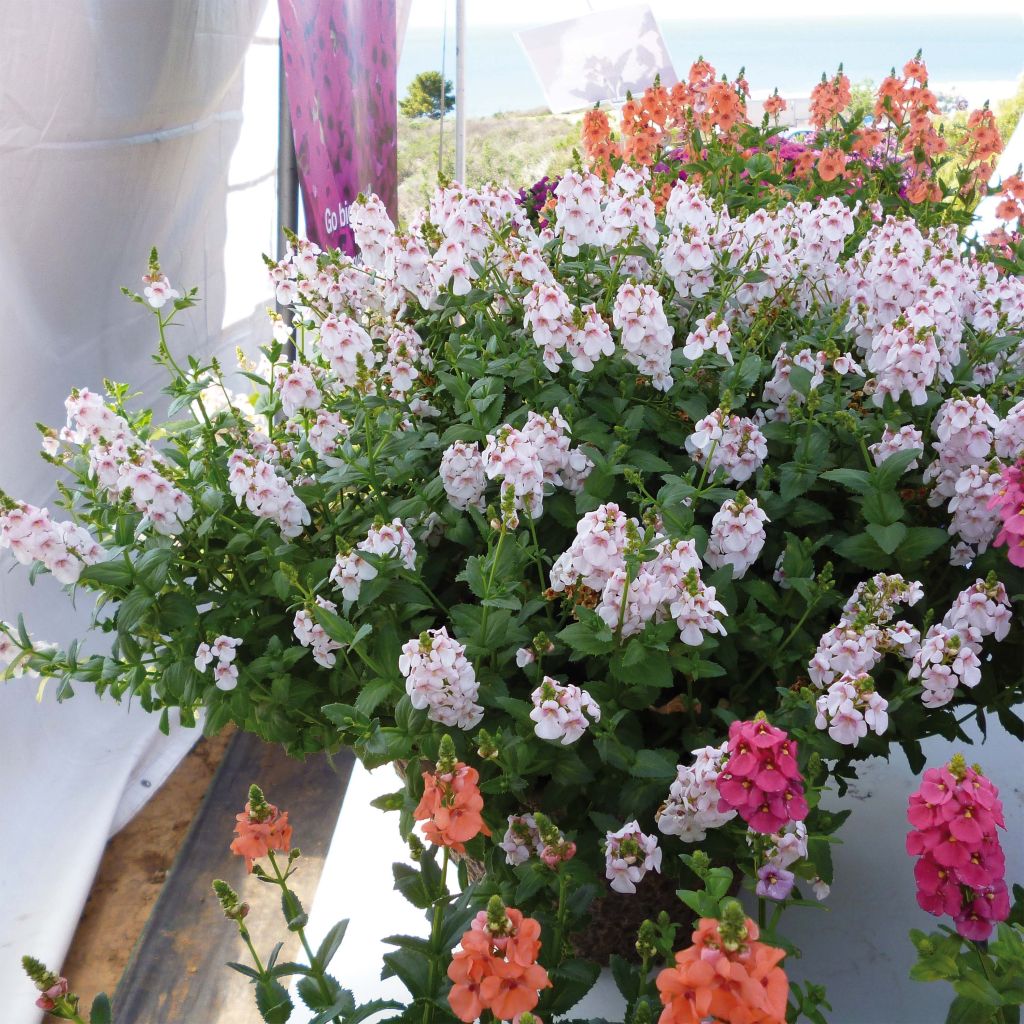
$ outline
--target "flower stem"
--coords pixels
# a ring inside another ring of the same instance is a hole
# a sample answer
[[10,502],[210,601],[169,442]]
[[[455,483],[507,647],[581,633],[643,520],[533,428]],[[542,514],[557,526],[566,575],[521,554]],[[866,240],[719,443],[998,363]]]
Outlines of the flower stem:
[[432,1024],[434,1013],[433,991],[436,979],[436,973],[439,957],[434,948],[438,940],[443,919],[444,902],[447,892],[446,884],[450,855],[448,847],[444,847],[443,854],[440,891],[434,903],[431,931],[431,956],[429,968],[429,979],[427,1000],[424,1005],[423,1024]]

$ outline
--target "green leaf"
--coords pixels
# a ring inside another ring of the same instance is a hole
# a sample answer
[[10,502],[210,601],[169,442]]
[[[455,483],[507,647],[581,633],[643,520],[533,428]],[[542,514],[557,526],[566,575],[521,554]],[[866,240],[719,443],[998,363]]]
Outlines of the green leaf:
[[140,583],[150,591],[155,594],[162,588],[166,581],[173,553],[173,549],[169,547],[159,547],[146,552],[135,564],[135,574]]
[[887,554],[892,554],[906,537],[909,529],[902,523],[894,523],[885,527],[875,523],[869,523],[864,531],[873,538],[881,549]]
[[337,952],[344,938],[349,921],[345,919],[336,923],[325,936],[316,952],[316,958],[322,968],[326,969]]
[[953,986],[958,994],[979,1003],[998,1008],[1003,1002],[1002,997],[992,984],[979,972],[972,970],[961,974],[960,978],[953,981]]
[[403,863],[394,863],[392,867],[395,883],[394,888],[399,891],[414,906],[421,909],[425,909],[431,906],[436,895],[431,888],[427,886],[419,870]]
[[922,449],[910,449],[890,454],[876,469],[874,476],[875,484],[879,489],[888,490],[892,489],[906,471],[909,465],[922,455]]
[[553,994],[549,997],[547,1013],[554,1015],[565,1013],[582,1000],[594,985],[599,977],[601,969],[597,963],[581,959],[572,959],[563,962],[550,973],[554,987]]
[[120,603],[117,612],[117,628],[120,633],[131,633],[144,619],[154,603],[154,596],[141,586],[137,586],[130,591]]
[[370,681],[364,686],[356,698],[354,705],[356,709],[366,715],[371,715],[381,703],[385,701],[389,694],[397,695],[400,691],[390,681],[378,678]]
[[603,629],[595,630],[583,622],[571,623],[556,635],[561,640],[569,647],[576,656],[576,660],[584,656],[606,654],[612,649],[614,642],[612,632],[605,624],[601,623]]
[[888,562],[886,555],[872,537],[865,533],[861,533],[843,539],[834,545],[834,551],[841,556],[867,568],[876,569],[883,568]]
[[335,613],[316,604],[312,610],[317,621],[327,633],[330,638],[347,647],[353,643],[356,635],[356,631],[352,624]]
[[635,777],[670,781],[675,779],[677,774],[676,762],[678,757],[671,751],[642,749],[637,752],[631,772]]
[[255,995],[257,1007],[266,1024],[286,1024],[292,1012],[293,1004],[286,989],[277,980],[262,980],[255,986]]
[[990,1024],[996,1019],[992,1009],[971,999],[958,995],[951,1004],[946,1018],[946,1024]]
[[296,987],[297,993],[310,1010],[325,1012],[329,1010],[340,1016],[347,1016],[355,1007],[354,997],[350,991],[341,988],[335,979],[328,977],[322,981],[311,976],[301,978]]
[[92,582],[104,587],[109,586],[127,588],[131,586],[133,579],[133,570],[130,564],[123,558],[118,558],[109,561],[87,566],[81,572],[79,582]]
[[90,1012],[90,1024],[112,1024],[112,1009],[110,1001],[108,997],[105,993],[100,993],[95,998],[92,1004]]
[[[344,1024],[359,1024],[363,1021],[387,1009],[402,1010],[408,1009],[403,1004],[393,1000],[383,1000],[377,999],[360,1005],[345,1017]],[[312,1024],[326,1024],[331,1018],[325,1015],[321,1015],[309,1022]]]
[[830,481],[835,482],[857,493],[866,494],[870,492],[873,487],[871,475],[867,471],[848,468],[838,468],[821,473],[821,478]]
[[950,535],[943,529],[932,527],[911,527],[897,552],[898,559],[908,562],[916,562],[937,550],[944,545],[950,543]]

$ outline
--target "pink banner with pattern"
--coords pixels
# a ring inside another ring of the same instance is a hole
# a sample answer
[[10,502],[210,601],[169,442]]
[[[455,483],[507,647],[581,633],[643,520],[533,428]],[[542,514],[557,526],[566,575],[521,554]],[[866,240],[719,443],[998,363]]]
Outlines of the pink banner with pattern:
[[323,247],[339,247],[351,253],[355,249],[348,217],[349,206],[360,192],[376,192],[386,204],[394,220],[397,216],[396,0],[279,0],[282,44],[287,91],[308,237]]

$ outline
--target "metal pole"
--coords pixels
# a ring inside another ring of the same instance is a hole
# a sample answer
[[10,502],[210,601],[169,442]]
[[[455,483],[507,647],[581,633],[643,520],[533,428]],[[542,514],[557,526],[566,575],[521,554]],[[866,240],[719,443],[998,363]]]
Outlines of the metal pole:
[[298,223],[298,178],[293,136],[287,95],[283,54],[279,45],[279,101],[277,201],[277,250],[279,258],[283,257],[287,245],[284,230],[297,231]]
[[465,184],[465,133],[466,129],[465,104],[465,0],[456,0],[456,136],[455,179],[461,184]]
[[[277,252],[279,260],[284,257],[288,245],[284,229],[296,232],[298,227],[298,178],[293,135],[286,86],[283,52],[279,41],[279,111],[277,173]],[[292,320],[292,310],[277,303],[277,312],[290,325]],[[288,358],[293,359],[295,354],[294,345],[290,342],[288,346]]]
[[438,158],[438,179],[444,174],[443,154],[444,150],[444,128],[446,109],[446,56],[448,13],[448,0],[444,0],[444,11],[442,33],[441,64],[441,89]]

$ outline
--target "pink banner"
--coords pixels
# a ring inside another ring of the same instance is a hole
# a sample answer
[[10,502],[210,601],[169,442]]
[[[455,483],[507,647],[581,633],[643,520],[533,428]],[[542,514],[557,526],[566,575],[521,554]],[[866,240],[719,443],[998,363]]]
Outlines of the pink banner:
[[323,247],[338,247],[354,253],[354,244],[348,222],[348,206],[360,192],[376,192],[387,205],[393,219],[397,217],[396,0],[279,0],[282,44],[287,89],[308,237]]

